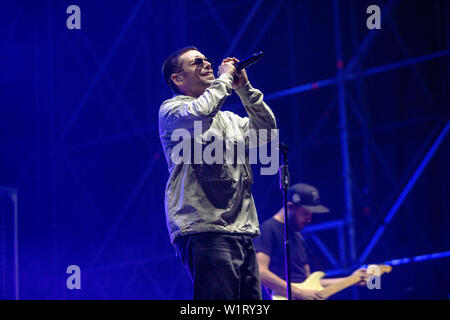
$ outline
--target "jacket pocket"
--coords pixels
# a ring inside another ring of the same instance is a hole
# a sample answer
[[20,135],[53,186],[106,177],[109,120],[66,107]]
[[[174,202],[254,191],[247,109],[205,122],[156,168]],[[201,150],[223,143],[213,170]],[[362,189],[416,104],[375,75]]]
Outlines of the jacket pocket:
[[209,201],[217,208],[224,209],[232,207],[237,188],[237,182],[233,177],[233,168],[226,164],[212,164],[210,165],[204,164],[193,165],[195,176],[199,182],[201,187]]

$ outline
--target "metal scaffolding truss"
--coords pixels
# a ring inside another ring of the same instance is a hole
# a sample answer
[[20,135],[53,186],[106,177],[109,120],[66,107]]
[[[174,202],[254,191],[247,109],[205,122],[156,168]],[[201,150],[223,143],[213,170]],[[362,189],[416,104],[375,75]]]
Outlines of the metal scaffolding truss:
[[[368,127],[364,125],[367,121],[346,90],[344,83],[357,80],[380,73],[393,71],[400,68],[408,67],[412,68],[418,81],[429,97],[431,92],[423,85],[423,80],[415,67],[418,64],[442,57],[450,56],[450,50],[444,50],[417,57],[411,57],[402,61],[398,61],[364,70],[355,70],[357,63],[365,54],[370,44],[374,40],[378,30],[370,31],[349,63],[345,67],[342,58],[342,36],[340,32],[339,11],[339,0],[334,0],[334,19],[337,65],[336,77],[315,81],[270,94],[266,99],[273,99],[284,96],[317,89],[328,86],[336,85],[338,90],[338,101],[340,121],[340,140],[342,156],[342,172],[345,191],[345,218],[309,226],[302,232],[314,242],[335,269],[327,271],[328,276],[346,274],[366,263],[371,252],[419,177],[447,135],[450,127],[450,121],[438,123],[420,150],[429,148],[387,213],[385,218],[358,258],[355,246],[355,238],[353,206],[352,177],[348,140],[347,111],[352,111],[362,124],[363,131]],[[318,237],[318,231],[337,229],[339,249],[339,260],[334,256]],[[406,57],[410,56],[397,31],[394,23],[390,18],[393,9],[400,1],[390,1],[387,7],[383,9],[383,24],[388,24]],[[313,133],[317,134],[323,124],[323,119],[320,119]],[[440,129],[439,134],[430,147],[430,140],[436,136],[436,129]],[[449,256],[445,254],[437,254],[436,258]],[[354,289],[353,297],[358,299],[358,293]],[[369,144],[366,148],[377,147],[373,144]],[[367,131],[363,133],[363,137],[368,135]],[[347,229],[347,238],[345,234],[344,229]]]
[[[280,91],[267,95],[268,100],[333,85],[337,86],[338,92],[340,123],[340,141],[342,153],[342,168],[345,192],[345,202],[346,206],[344,219],[308,226],[303,232],[310,235],[312,239],[336,269],[328,272],[334,274],[346,273],[365,262],[368,256],[418,178],[448,133],[450,120],[443,124],[439,122],[436,128],[442,128],[439,134],[414,172],[386,216],[383,223],[377,230],[358,259],[355,247],[355,236],[353,216],[353,207],[352,178],[348,141],[347,111],[352,111],[363,124],[367,122],[347,92],[344,84],[348,81],[360,80],[365,77],[406,67],[415,68],[416,64],[425,62],[442,57],[450,56],[450,50],[445,50],[407,59],[368,69],[355,71],[357,63],[364,55],[377,34],[378,30],[370,31],[346,67],[342,59],[342,36],[340,32],[339,9],[339,0],[334,0],[334,18],[336,53],[337,60],[336,65],[336,77],[316,81]],[[339,263],[317,236],[316,232],[330,229],[338,229],[338,240],[340,251],[340,258]],[[399,1],[390,1],[383,10],[382,21],[390,26],[405,55],[409,56],[407,49],[402,42],[394,23],[389,17]],[[312,132],[316,135],[323,123],[323,118],[317,122],[317,128]],[[424,79],[416,71],[417,80],[422,84]],[[430,139],[427,139],[421,150],[427,147]],[[347,237],[344,241],[344,230],[345,226],[347,230]],[[424,90],[431,96],[430,92],[423,86]],[[363,130],[367,130],[367,126],[362,125]],[[434,136],[436,132],[431,132],[430,137]],[[348,248],[343,244],[348,242]]]

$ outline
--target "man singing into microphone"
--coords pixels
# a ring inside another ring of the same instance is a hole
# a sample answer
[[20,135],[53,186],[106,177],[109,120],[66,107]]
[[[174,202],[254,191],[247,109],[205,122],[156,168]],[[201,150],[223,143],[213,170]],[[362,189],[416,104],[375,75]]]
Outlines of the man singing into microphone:
[[[252,238],[260,234],[257,214],[251,191],[252,177],[251,167],[246,156],[243,163],[221,161],[211,164],[200,161],[185,161],[181,163],[174,161],[172,151],[179,141],[173,138],[173,132],[178,129],[184,129],[194,133],[195,126],[200,124],[202,129],[201,135],[192,137],[191,144],[200,141],[210,133],[220,135],[226,149],[244,143],[248,151],[249,131],[264,129],[269,131],[276,128],[276,121],[272,112],[263,100],[263,94],[250,85],[245,69],[237,72],[235,65],[239,61],[235,58],[225,58],[218,69],[218,78],[215,77],[210,60],[194,47],[186,47],[175,52],[165,60],[162,70],[164,79],[175,95],[162,103],[159,113],[159,131],[170,174],[166,187],[165,200],[166,219],[171,242],[175,247],[193,282],[193,298],[202,300],[207,299],[261,299],[259,272]],[[231,95],[233,89],[238,94],[249,116],[243,118],[229,111],[221,111],[226,98]]]

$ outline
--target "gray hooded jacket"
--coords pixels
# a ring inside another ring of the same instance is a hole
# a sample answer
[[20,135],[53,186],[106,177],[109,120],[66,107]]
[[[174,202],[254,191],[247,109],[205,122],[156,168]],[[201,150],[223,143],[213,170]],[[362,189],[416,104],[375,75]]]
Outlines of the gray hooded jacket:
[[[263,100],[263,94],[248,83],[236,90],[249,116],[244,118],[228,111],[220,111],[225,100],[232,92],[232,76],[226,73],[213,81],[203,94],[197,98],[183,95],[176,95],[162,104],[159,113],[159,128],[160,138],[167,162],[170,175],[166,186],[165,201],[166,220],[172,244],[178,236],[206,232],[216,232],[246,234],[254,237],[260,234],[257,214],[251,191],[252,177],[251,167],[248,161],[248,156],[235,152],[236,156],[241,158],[241,162],[228,163],[230,162],[208,164],[195,161],[175,162],[172,153],[180,142],[175,133],[181,129],[192,134],[192,138],[187,145],[193,146],[196,142],[204,147],[206,146],[205,137],[212,133],[224,137],[224,152],[242,142],[248,148],[249,129],[272,129],[276,129],[276,120],[271,110]],[[200,134],[194,128],[201,126]]]

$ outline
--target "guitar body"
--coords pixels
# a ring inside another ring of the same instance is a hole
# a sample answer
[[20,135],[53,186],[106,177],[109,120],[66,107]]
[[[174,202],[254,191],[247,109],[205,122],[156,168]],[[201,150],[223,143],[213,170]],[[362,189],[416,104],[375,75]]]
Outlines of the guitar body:
[[[320,281],[325,275],[325,273],[319,271],[311,274],[304,282],[300,283],[291,283],[291,285],[303,290],[314,290],[319,291],[323,298],[326,299],[332,295],[349,287],[358,283],[362,279],[357,275],[353,274],[349,276],[344,278],[340,281],[329,286],[325,288],[321,285]],[[375,276],[381,276],[382,274],[391,272],[392,267],[388,265],[369,265],[367,269],[367,274]],[[284,292],[274,292],[272,296],[272,300],[287,300],[286,293]]]
[[320,282],[320,280],[325,276],[325,272],[318,271],[313,273],[302,283],[296,283],[292,285],[294,285],[301,289],[306,290],[320,290],[324,289]]
[[[303,290],[315,290],[319,291],[324,289],[324,287],[320,284],[320,280],[325,276],[325,272],[318,271],[313,273],[306,279],[306,280],[300,283],[291,283],[291,286],[295,286]],[[272,299],[273,300],[287,300],[286,294],[278,293],[277,294],[273,294]]]

